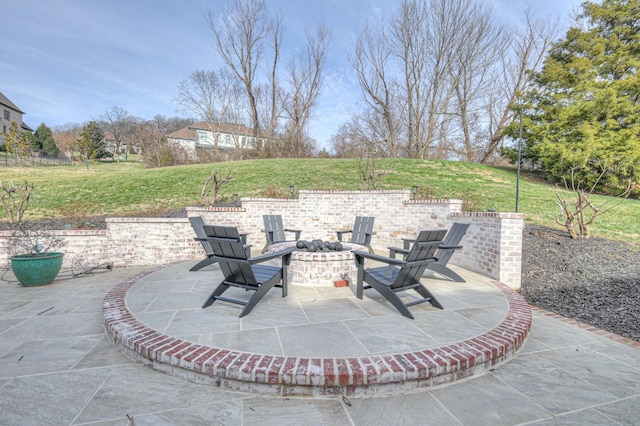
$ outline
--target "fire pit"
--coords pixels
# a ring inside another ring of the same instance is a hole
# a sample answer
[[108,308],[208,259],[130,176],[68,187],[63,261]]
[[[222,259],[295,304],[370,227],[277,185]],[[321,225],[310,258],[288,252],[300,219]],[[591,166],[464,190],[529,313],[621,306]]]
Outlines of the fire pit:
[[305,248],[296,248],[296,241],[273,244],[269,247],[268,251],[273,252],[292,247],[297,249],[292,254],[291,263],[288,268],[288,273],[289,283],[293,285],[322,286],[333,286],[335,281],[346,278],[351,282],[355,282],[357,272],[354,257],[350,250],[358,250],[369,251],[366,247],[361,245],[343,242],[341,251],[323,249],[322,251],[309,251]]

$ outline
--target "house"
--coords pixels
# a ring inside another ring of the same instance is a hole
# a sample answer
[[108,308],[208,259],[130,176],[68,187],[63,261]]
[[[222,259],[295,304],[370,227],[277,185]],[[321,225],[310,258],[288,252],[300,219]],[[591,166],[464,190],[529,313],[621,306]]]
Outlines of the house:
[[250,148],[255,147],[255,140],[252,129],[243,125],[232,123],[227,123],[213,124],[205,122],[199,122],[186,127],[167,135],[167,142],[172,145],[181,147],[191,158],[197,158],[197,149],[215,149],[216,147],[223,152],[230,152],[237,149]]
[[16,122],[21,130],[24,132],[31,132],[33,131],[29,126],[24,123],[22,118],[25,113],[21,110],[0,91],[0,109],[1,113],[0,118],[0,144],[4,144],[6,139],[1,135],[9,131],[12,122]]

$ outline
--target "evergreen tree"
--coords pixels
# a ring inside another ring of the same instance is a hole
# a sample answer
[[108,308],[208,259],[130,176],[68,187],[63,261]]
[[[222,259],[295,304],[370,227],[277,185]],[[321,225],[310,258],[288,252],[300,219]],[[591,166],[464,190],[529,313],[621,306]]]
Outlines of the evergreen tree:
[[48,155],[58,155],[59,150],[54,141],[51,129],[43,123],[35,130],[34,135],[34,140],[32,144],[35,147],[33,148],[46,151]]
[[84,127],[80,137],[77,142],[77,146],[78,150],[84,159],[91,159],[96,160],[110,156],[106,149],[106,143],[104,133],[95,121],[91,121]]
[[[524,142],[523,157],[529,159],[554,180],[568,179],[572,170],[583,187],[596,185],[598,189],[611,193],[618,193],[630,180],[637,183],[640,176],[640,80],[638,74],[640,63],[640,0],[603,0],[599,2],[586,2],[581,5],[581,13],[576,26],[569,29],[564,38],[552,47],[541,71],[535,75],[536,88],[525,95],[523,135]],[[511,136],[518,136],[518,122],[513,122],[510,131]]]

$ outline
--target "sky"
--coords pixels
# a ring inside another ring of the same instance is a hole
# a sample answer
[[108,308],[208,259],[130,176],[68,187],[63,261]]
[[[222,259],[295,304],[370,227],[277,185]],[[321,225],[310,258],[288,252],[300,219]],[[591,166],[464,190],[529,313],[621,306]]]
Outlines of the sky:
[[[150,120],[156,115],[187,117],[174,102],[179,82],[198,70],[217,70],[223,65],[215,51],[213,34],[206,19],[210,11],[216,13],[231,0],[3,0],[0,9],[0,91],[25,113],[23,121],[35,130],[42,122],[51,128],[71,123],[81,124],[96,119],[115,106],[125,109],[130,115]],[[331,40],[324,72],[322,92],[310,124],[309,133],[320,148],[330,149],[330,138],[358,107],[360,91],[347,58],[358,32],[368,20],[379,21],[380,17],[388,16],[401,0],[266,0],[270,12],[282,12],[284,29],[282,65],[287,63],[286,55],[305,45],[305,29],[315,29],[321,22],[331,31]],[[534,18],[560,18],[560,25],[565,25],[572,10],[580,4],[581,0],[477,0],[491,7],[496,19],[507,24],[522,22],[522,10],[531,5]]]

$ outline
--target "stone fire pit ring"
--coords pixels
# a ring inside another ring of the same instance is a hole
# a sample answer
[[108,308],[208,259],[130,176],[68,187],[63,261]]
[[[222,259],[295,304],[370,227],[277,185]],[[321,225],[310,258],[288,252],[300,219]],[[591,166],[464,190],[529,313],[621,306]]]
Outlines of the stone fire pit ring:
[[[370,251],[366,246],[346,242],[342,242],[342,251],[321,251],[309,252],[304,249],[296,249],[292,254],[291,263],[288,268],[289,285],[324,286],[333,286],[336,281],[346,279],[351,282],[355,282],[357,270],[352,250]],[[273,244],[268,248],[268,252],[274,252],[293,247],[296,248],[296,241],[291,241]]]

